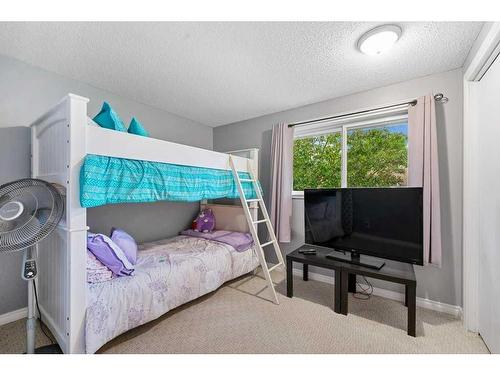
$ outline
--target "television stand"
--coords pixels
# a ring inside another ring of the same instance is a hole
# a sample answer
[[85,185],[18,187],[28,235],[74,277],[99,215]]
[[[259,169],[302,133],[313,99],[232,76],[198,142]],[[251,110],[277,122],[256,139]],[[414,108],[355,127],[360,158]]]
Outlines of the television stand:
[[417,284],[414,271],[413,265],[405,263],[391,264],[386,265],[383,269],[377,270],[353,264],[344,263],[342,268],[341,283],[341,298],[340,305],[342,314],[348,315],[348,292],[356,293],[356,277],[357,275],[386,281],[405,285],[405,304],[407,307],[407,334],[414,337],[416,336],[416,288]]
[[[286,255],[287,265],[287,297],[293,297],[293,262],[297,262],[303,264],[303,281],[309,280],[309,265],[329,269],[334,271],[334,312],[348,315],[348,292],[356,293],[356,275],[373,278],[405,285],[405,304],[408,308],[407,333],[411,336],[416,336],[416,280],[413,265],[404,263],[394,264],[389,263],[381,269],[370,268],[351,263],[338,261],[327,257],[332,250],[316,246],[304,244],[299,248]],[[298,252],[303,249],[316,249],[316,254],[303,254]],[[378,260],[363,255],[361,260],[376,261]]]
[[340,251],[333,251],[326,255],[327,259],[328,258],[343,262],[361,266],[374,269],[379,270],[385,265],[385,262],[376,260],[372,258],[368,259],[362,258],[358,252],[352,251],[351,250],[350,255]]

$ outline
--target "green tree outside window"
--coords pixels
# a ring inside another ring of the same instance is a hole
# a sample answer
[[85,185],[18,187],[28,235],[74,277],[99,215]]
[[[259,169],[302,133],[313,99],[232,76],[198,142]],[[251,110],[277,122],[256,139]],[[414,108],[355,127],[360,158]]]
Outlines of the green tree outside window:
[[[347,134],[347,182],[349,187],[372,187],[405,186],[407,182],[407,166],[408,162],[407,139],[407,124],[397,124],[380,127],[357,129],[349,130]],[[340,132],[323,135],[296,139],[294,143],[294,174],[293,189],[299,191],[309,188],[341,187],[342,137]]]

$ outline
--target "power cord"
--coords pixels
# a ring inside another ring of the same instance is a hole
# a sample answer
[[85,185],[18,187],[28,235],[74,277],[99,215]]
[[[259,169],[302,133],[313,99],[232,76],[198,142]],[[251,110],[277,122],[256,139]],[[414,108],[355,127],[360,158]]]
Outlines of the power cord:
[[34,280],[33,285],[34,293],[35,297],[36,307],[38,312],[40,323],[40,327],[43,333],[46,337],[51,343],[51,344],[55,344],[55,343],[51,336],[46,331],[46,327],[42,320],[42,315],[39,306],[37,292],[36,286],[36,282]]
[[363,279],[367,286],[366,289],[363,285],[358,282],[356,282],[357,287],[362,290],[360,290],[353,294],[353,297],[357,299],[364,300],[368,300],[370,299],[372,294],[373,294],[373,285],[367,280],[365,276],[362,276]]

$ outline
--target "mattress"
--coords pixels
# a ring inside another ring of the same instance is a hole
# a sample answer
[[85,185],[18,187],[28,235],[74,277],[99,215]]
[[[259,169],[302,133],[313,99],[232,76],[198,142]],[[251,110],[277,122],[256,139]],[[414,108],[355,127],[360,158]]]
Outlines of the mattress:
[[204,239],[185,236],[178,236],[173,238],[140,245],[136,268],[133,276],[120,277],[103,283],[87,284],[87,308],[85,334],[87,353],[94,353],[104,344],[124,332],[155,319],[172,309],[215,290],[226,282],[254,270],[259,264],[255,247],[243,252],[238,252],[229,245]]

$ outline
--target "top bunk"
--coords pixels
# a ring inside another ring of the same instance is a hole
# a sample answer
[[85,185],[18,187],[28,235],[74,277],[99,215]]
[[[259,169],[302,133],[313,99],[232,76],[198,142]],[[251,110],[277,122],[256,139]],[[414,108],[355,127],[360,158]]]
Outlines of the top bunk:
[[[238,198],[238,192],[232,176],[230,156],[241,178],[248,178],[250,170],[257,179],[258,149],[245,150],[248,157],[228,154],[148,137],[144,137],[108,129],[93,125],[87,114],[87,105],[89,99],[73,94],[69,94],[32,124],[32,176],[65,186],[70,193],[78,192],[82,208],[112,203],[137,202],[149,202],[161,200],[192,201],[220,198]],[[248,184],[244,190],[251,198],[254,194],[252,185]],[[126,190],[123,181],[129,182]]]
[[[229,164],[229,154],[167,141],[148,137],[144,137],[131,134],[124,132],[120,132],[93,125],[87,126],[87,153],[89,154],[121,158],[156,162],[195,167],[226,170],[231,170]],[[237,171],[248,172],[247,158],[232,155]]]
[[[80,134],[80,139],[72,139],[70,143],[80,142],[85,148],[85,153],[97,155],[182,165],[217,169],[230,170],[229,154],[148,137],[143,137],[128,133],[111,130],[88,124],[87,105],[90,99],[73,94],[68,94],[62,100],[32,123],[31,126],[39,136],[48,131],[54,133],[47,129],[67,120],[71,121],[66,125],[72,129],[79,128],[75,131]],[[248,158],[232,155],[237,171],[248,172]],[[81,137],[83,130],[84,128],[85,137]]]

